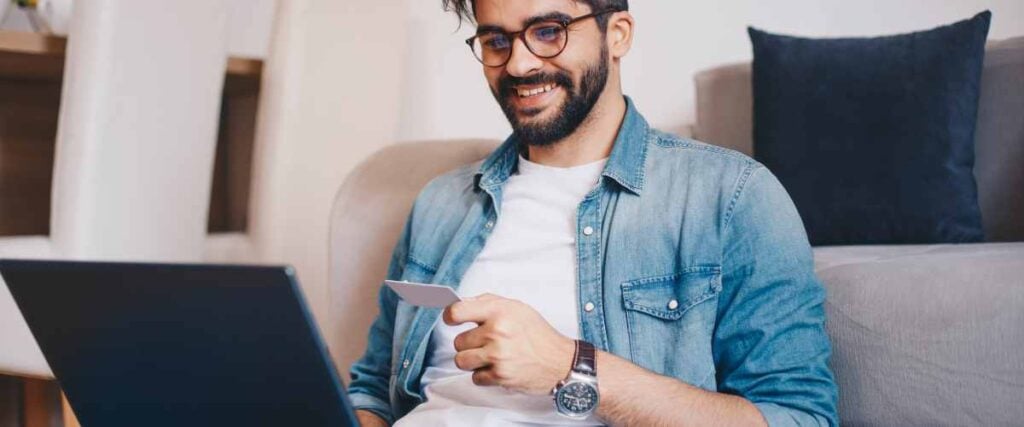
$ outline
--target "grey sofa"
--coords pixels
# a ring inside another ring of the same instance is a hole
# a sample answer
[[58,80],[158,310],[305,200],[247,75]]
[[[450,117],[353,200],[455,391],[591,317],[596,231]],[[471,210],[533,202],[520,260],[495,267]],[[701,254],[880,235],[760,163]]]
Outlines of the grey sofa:
[[[817,273],[827,288],[827,326],[835,348],[831,364],[836,374],[840,393],[840,417],[843,425],[926,426],[951,425],[1024,425],[1024,37],[987,44],[976,138],[976,176],[986,237],[993,243],[946,245],[835,246],[814,248]],[[750,64],[736,64],[712,69],[697,75],[697,121],[693,131],[696,138],[752,155],[752,97]]]
[[[822,247],[814,249],[818,273],[828,289],[828,328],[834,344],[833,366],[840,388],[840,418],[846,425],[1024,425],[1024,328],[1024,242],[962,245]],[[376,293],[384,276],[391,251],[416,194],[428,180],[452,168],[484,158],[498,141],[468,140],[424,142],[389,146],[367,159],[350,175],[336,196],[331,218],[328,341],[340,372],[344,373],[365,348],[366,332],[376,311]],[[978,142],[978,175],[987,232],[995,241],[1024,241],[1024,121],[1024,38],[991,45],[986,61]],[[698,121],[695,128],[698,138],[751,154],[751,93],[749,64],[712,69],[697,77]]]

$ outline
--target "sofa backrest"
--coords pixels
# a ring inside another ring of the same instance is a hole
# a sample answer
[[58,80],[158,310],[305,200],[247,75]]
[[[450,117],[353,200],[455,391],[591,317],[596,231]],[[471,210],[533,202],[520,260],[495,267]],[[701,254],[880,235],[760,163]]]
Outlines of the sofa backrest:
[[[975,145],[976,158],[975,169],[984,229],[987,241],[1024,241],[1024,193],[1019,190],[1024,187],[1024,37],[987,43],[982,80]],[[694,127],[694,135],[696,139],[739,151],[749,155],[753,155],[753,108],[751,66],[749,62],[722,66],[701,72],[696,76],[697,122]]]
[[349,367],[365,350],[370,323],[378,312],[377,295],[389,263],[391,253],[418,193],[431,179],[457,167],[480,160],[496,148],[498,141],[482,140],[455,140],[396,144],[382,149],[360,164],[347,178],[334,199],[330,221],[329,252],[328,325],[325,332],[332,356],[341,376],[347,380]]

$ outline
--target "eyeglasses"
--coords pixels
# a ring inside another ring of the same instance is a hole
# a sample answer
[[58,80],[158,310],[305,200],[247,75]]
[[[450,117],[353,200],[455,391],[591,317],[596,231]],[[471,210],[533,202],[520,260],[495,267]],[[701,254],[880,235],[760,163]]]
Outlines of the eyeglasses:
[[544,20],[533,23],[522,30],[514,32],[494,31],[483,32],[466,40],[474,55],[483,65],[490,67],[503,67],[510,59],[515,38],[520,39],[531,53],[540,58],[549,59],[558,56],[566,48],[568,41],[568,27],[583,20],[606,14],[620,11],[617,7],[565,20]]

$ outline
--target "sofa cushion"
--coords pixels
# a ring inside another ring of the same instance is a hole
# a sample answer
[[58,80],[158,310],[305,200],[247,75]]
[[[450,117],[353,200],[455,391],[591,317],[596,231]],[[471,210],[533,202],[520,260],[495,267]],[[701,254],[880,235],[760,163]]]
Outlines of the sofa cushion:
[[985,63],[982,79],[976,138],[976,154],[975,175],[978,183],[979,199],[986,239],[990,241],[1024,241],[1024,194],[1021,190],[1024,186],[1024,37],[989,42],[985,55]]
[[813,245],[893,243],[981,242],[983,234],[974,175],[974,140],[982,63],[991,14],[985,11],[971,19],[931,30],[896,36],[868,38],[812,39],[775,35],[750,28],[754,51],[753,74],[754,108],[754,155],[777,175],[795,201]]
[[816,269],[828,293],[826,305],[827,328],[833,344],[832,366],[840,392],[839,412],[842,425],[1018,425],[1024,418],[1024,407],[1019,401],[1024,392],[1024,297],[1024,243],[989,243],[956,245],[857,246],[815,248]]

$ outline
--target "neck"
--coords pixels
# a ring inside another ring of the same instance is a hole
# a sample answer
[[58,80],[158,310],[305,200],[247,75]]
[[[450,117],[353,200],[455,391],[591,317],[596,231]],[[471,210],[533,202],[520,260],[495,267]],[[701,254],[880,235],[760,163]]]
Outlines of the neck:
[[543,146],[528,146],[527,150],[530,161],[547,166],[560,167],[570,167],[589,163],[609,157],[626,111],[626,102],[619,90],[606,90],[599,99],[587,117],[574,132],[565,138],[549,145]]

